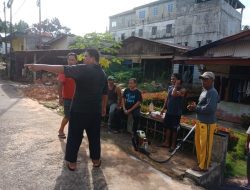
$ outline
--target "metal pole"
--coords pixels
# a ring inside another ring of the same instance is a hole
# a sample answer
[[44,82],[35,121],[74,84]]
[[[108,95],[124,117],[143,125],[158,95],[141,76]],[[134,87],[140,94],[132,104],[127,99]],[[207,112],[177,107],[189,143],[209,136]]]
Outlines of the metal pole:
[[7,42],[6,35],[7,31],[6,18],[6,6],[4,1],[4,25],[5,39],[5,55],[7,55]]
[[41,30],[41,0],[38,0],[39,14],[39,46],[38,46],[39,48],[39,50],[42,44]]

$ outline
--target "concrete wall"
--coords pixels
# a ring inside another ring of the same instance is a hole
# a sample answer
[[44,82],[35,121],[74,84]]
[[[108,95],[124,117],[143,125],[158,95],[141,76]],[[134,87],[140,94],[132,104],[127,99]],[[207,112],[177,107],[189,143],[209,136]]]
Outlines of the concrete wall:
[[241,121],[241,115],[244,114],[250,114],[250,105],[241,104],[237,103],[221,101],[218,105],[216,114],[217,118],[223,120],[236,123],[240,123]]
[[[110,17],[110,31],[118,41],[121,39],[121,34],[125,33],[125,38],[130,37],[135,30],[135,36],[138,36],[139,29],[143,29],[143,38],[148,38],[155,39],[162,38],[169,39],[170,35],[174,36],[174,43],[178,43],[184,45],[188,42],[188,46],[198,47],[198,41],[200,41],[200,45],[204,45],[208,43],[222,38],[239,32],[241,28],[242,15],[224,0],[212,0],[200,3],[195,3],[195,0],[163,0],[161,1],[157,1],[148,5],[142,6],[134,9],[125,13]],[[166,24],[173,24],[173,34],[166,34]],[[152,37],[152,27],[157,25],[157,34]],[[168,8],[168,4],[173,4],[173,11],[169,13]],[[145,11],[145,18],[140,18],[139,16],[141,11]],[[153,11],[156,7],[158,14],[154,16]],[[116,21],[116,27],[112,27],[112,22]]]

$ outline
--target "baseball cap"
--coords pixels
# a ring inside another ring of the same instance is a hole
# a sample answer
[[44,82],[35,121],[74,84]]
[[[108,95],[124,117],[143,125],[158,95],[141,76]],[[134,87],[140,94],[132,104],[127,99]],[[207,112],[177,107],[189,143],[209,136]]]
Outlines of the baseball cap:
[[114,76],[108,76],[108,80],[115,80]]
[[215,78],[215,76],[213,72],[204,72],[203,74],[198,77],[201,79],[210,79],[214,80]]

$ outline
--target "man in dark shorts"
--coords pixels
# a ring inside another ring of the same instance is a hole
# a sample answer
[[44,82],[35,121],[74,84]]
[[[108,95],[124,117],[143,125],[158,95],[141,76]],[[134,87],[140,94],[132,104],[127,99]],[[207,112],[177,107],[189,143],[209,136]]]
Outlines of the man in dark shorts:
[[[60,128],[58,132],[58,137],[61,138],[66,138],[64,131],[64,129],[67,124],[69,120],[70,114],[70,109],[72,100],[74,95],[75,89],[75,82],[72,78],[68,78],[62,73],[58,75],[58,80],[59,82],[58,87],[59,101],[60,105],[63,105],[64,107],[64,116],[61,122],[61,124]],[[68,65],[76,65],[77,61],[77,55],[74,53],[70,53],[67,55],[67,59]]]
[[100,132],[101,116],[106,116],[107,92],[108,87],[106,76],[99,63],[99,52],[95,49],[87,49],[85,53],[85,57],[84,62],[86,64],[82,64],[71,66],[52,65],[32,64],[26,64],[25,67],[28,67],[30,70],[35,71],[44,70],[49,72],[58,73],[64,73],[66,77],[74,78],[76,84],[76,88],[74,98],[72,104],[70,116],[65,158],[67,165],[68,169],[74,171],[77,166],[77,156],[82,140],[83,129],[87,134],[89,143],[90,157],[93,163],[93,167],[100,167],[101,163],[100,156],[101,152],[100,139]]
[[136,136],[136,132],[138,129],[138,127],[140,119],[140,105],[142,101],[142,96],[141,92],[137,89],[137,82],[135,78],[131,78],[129,81],[128,87],[130,87],[124,90],[122,100],[123,111],[126,116],[127,116],[130,114],[132,115],[133,119],[133,125],[132,132],[133,130],[132,142],[135,149],[136,151],[137,149]]
[[186,90],[181,86],[181,77],[178,73],[174,73],[171,77],[171,81],[172,85],[168,89],[168,95],[164,103],[164,105],[161,111],[162,115],[165,109],[167,110],[165,116],[164,120],[165,134],[165,140],[161,146],[164,147],[170,148],[169,151],[171,152],[175,149],[176,145],[177,137],[177,130],[180,124],[180,121],[181,117],[184,98],[186,94]]

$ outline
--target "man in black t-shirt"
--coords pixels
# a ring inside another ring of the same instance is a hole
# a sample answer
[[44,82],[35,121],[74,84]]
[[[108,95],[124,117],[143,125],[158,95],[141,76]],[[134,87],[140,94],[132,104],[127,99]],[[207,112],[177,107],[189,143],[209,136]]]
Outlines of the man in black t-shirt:
[[133,132],[133,136],[132,141],[135,148],[136,148],[135,146],[134,137],[136,136],[136,132],[138,129],[138,127],[140,119],[140,105],[142,101],[142,97],[141,93],[137,88],[137,83],[135,78],[131,78],[129,81],[129,85],[128,83],[129,88],[126,88],[124,91],[122,99],[122,103],[124,114],[127,115],[132,114],[133,118],[133,126],[132,130]]
[[106,114],[107,92],[108,88],[106,75],[99,64],[99,54],[97,50],[93,49],[88,49],[85,53],[84,64],[77,65],[71,66],[51,65],[35,64],[28,64],[24,66],[28,67],[30,70],[35,71],[44,70],[49,72],[58,73],[64,73],[66,77],[69,77],[75,80],[76,85],[74,98],[73,99],[71,108],[67,141],[66,148],[65,160],[67,161],[67,166],[69,170],[75,170],[76,166],[77,156],[82,140],[83,131],[86,130],[89,142],[90,157],[91,157],[93,163],[93,167],[99,167],[101,164],[100,155],[101,151],[100,140],[100,130],[101,116],[104,116]]

